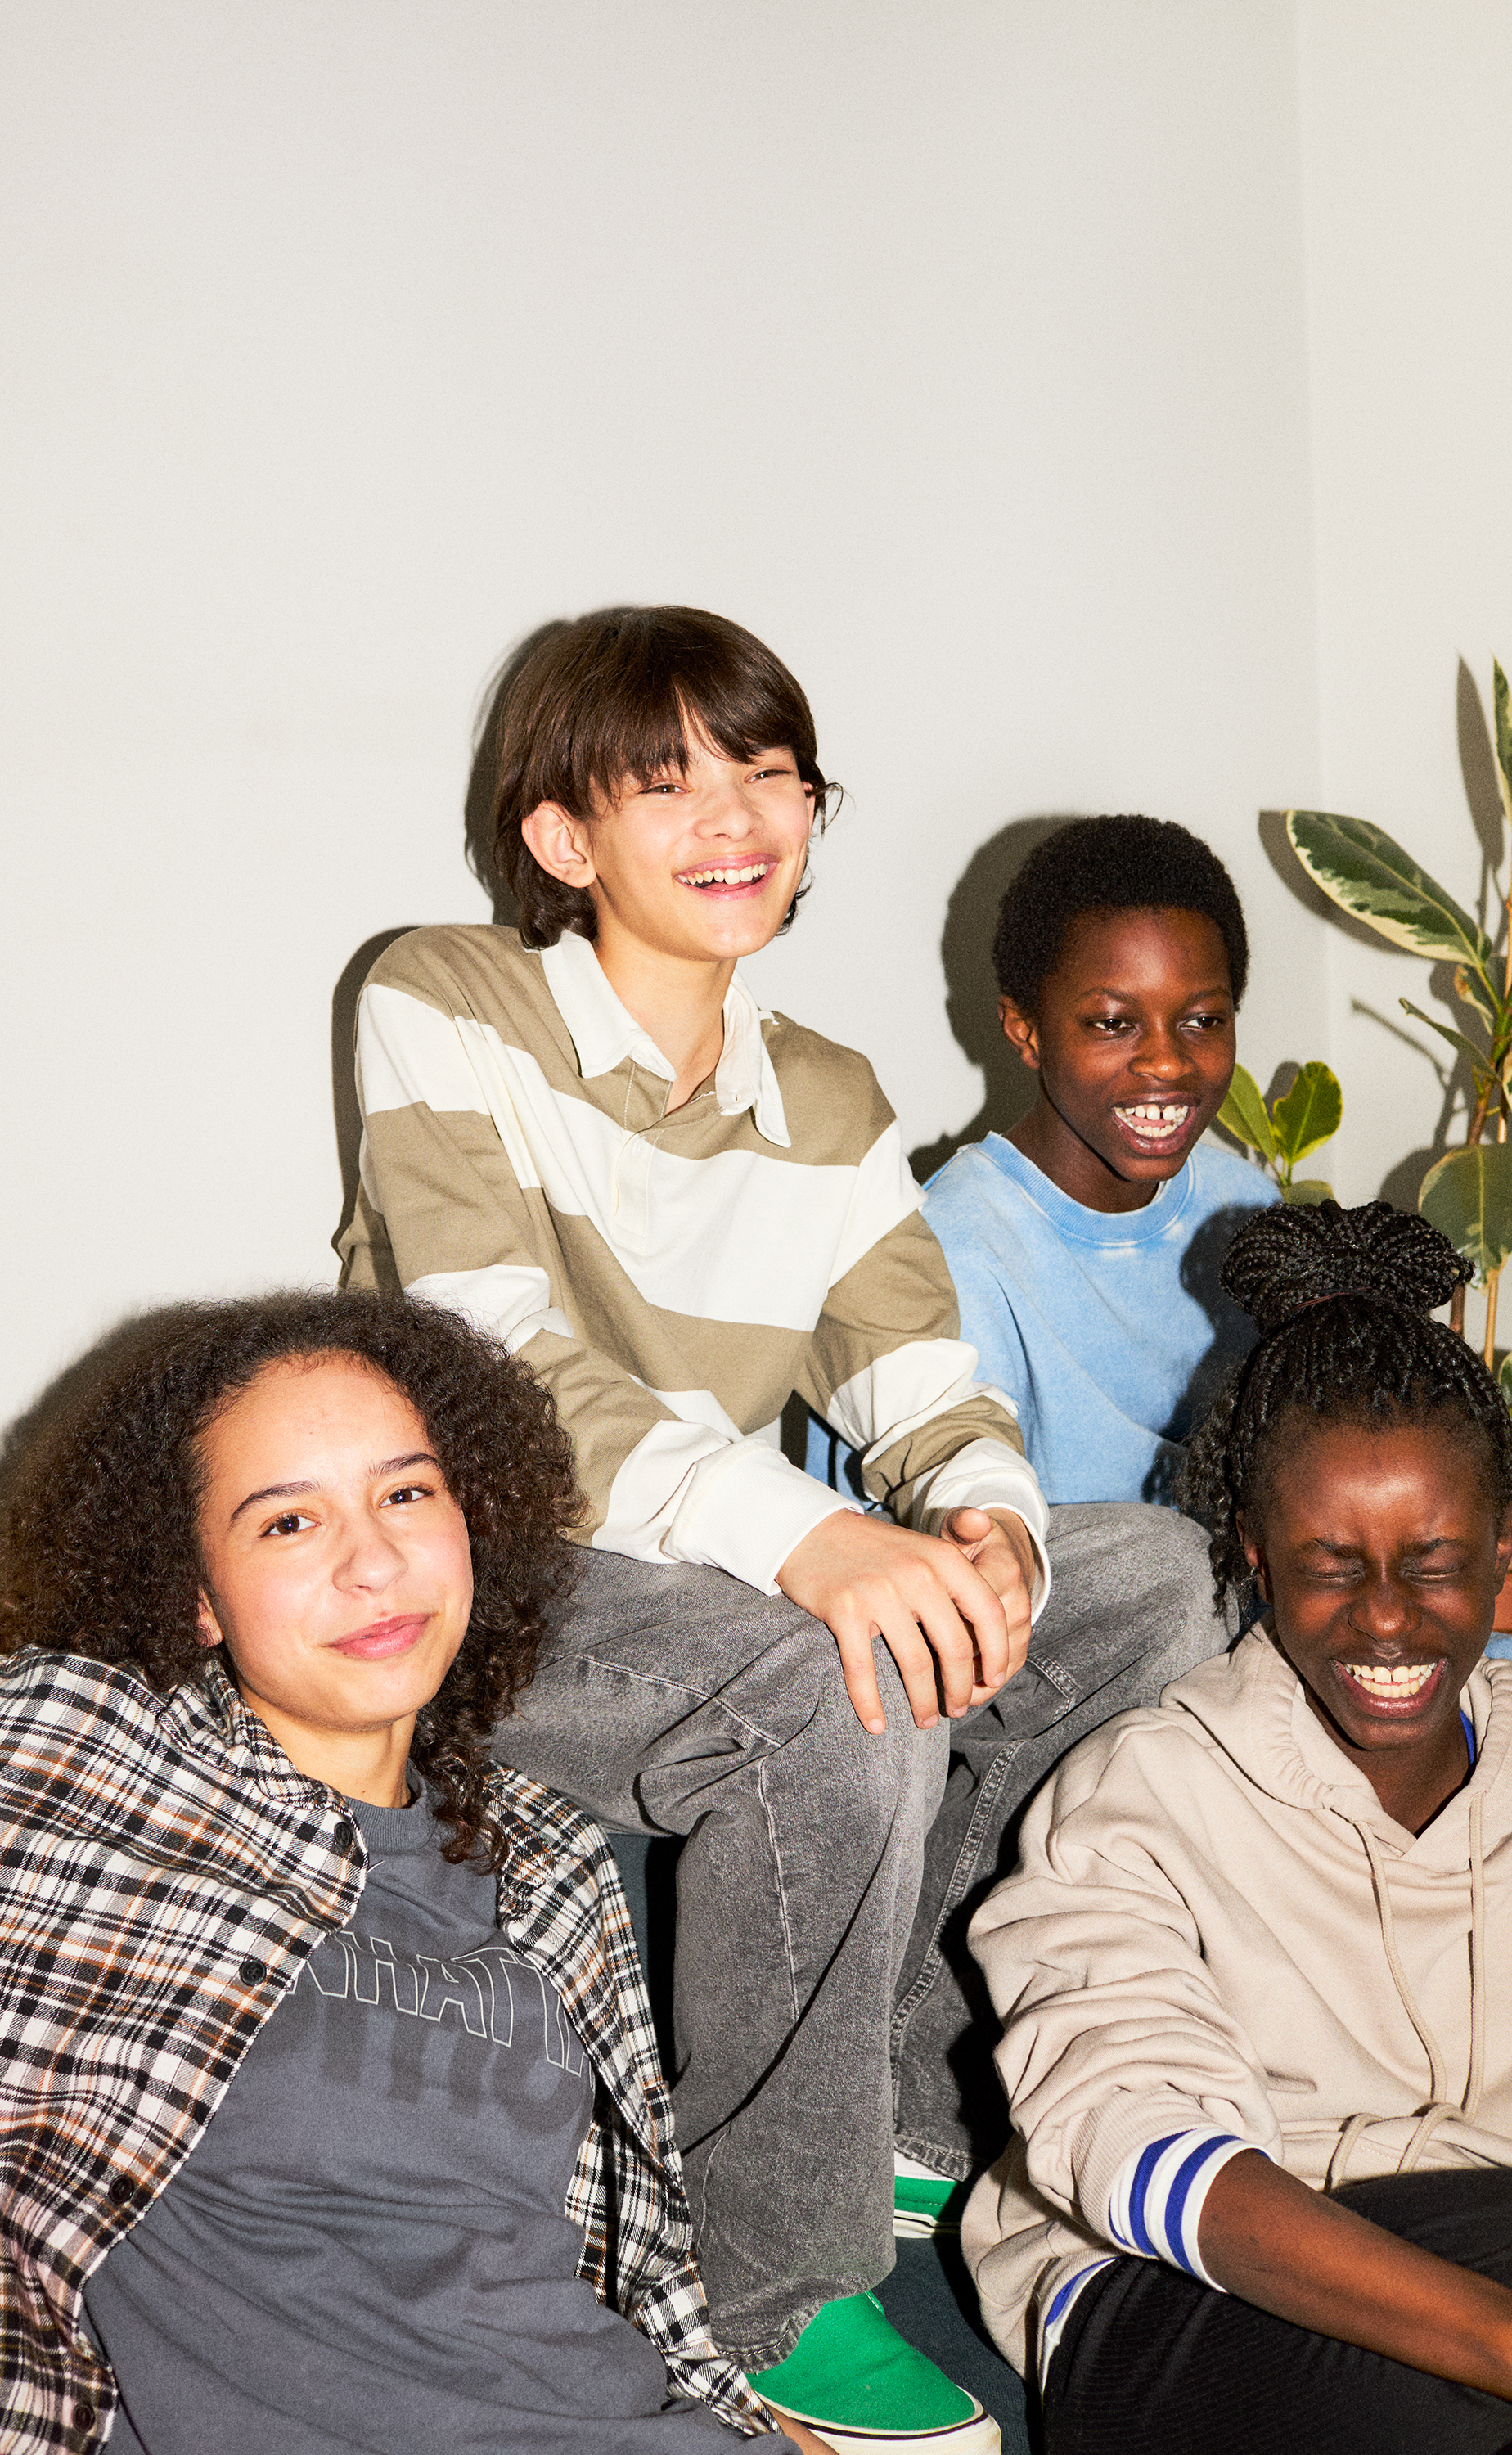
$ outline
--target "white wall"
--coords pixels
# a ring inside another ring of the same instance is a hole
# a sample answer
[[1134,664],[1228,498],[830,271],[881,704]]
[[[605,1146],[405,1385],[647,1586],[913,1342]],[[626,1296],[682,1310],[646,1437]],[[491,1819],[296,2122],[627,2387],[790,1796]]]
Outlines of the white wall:
[[[1512,172],[1502,105],[1512,87],[1512,11],[1491,0],[1371,0],[1367,8],[1311,0],[1301,9],[1302,115],[1310,370],[1313,410],[1324,807],[1364,816],[1386,827],[1472,909],[1482,883],[1482,845],[1499,852],[1503,833],[1487,740],[1493,656],[1512,668],[1512,332],[1505,304],[1512,254]],[[1401,1012],[1401,996],[1462,1024],[1463,1011],[1428,996],[1429,969],[1421,961],[1333,930],[1328,940],[1335,1059],[1345,1087],[1346,1126],[1334,1156],[1341,1193],[1359,1201],[1381,1189],[1411,1202],[1444,1106],[1439,1041]]]
[[[0,22],[9,419],[0,473],[12,595],[3,640],[7,1182],[0,1195],[10,1308],[0,1419],[123,1310],[167,1295],[329,1277],[340,1189],[333,1127],[331,996],[356,949],[379,929],[487,912],[462,860],[461,805],[476,696],[504,649],[547,616],[628,598],[712,603],[767,636],[810,689],[825,759],[853,790],[796,932],[755,967],[764,995],[870,1052],[919,1147],[1001,1112],[987,995],[946,998],[938,946],[976,963],[999,830],[1047,813],[1142,806],[1200,827],[1236,869],[1260,949],[1241,1050],[1256,1072],[1328,1049],[1331,933],[1277,877],[1256,833],[1260,809],[1322,799],[1401,822],[1425,797],[1370,761],[1392,720],[1453,810],[1452,660],[1497,646],[1489,544],[1475,598],[1457,551],[1492,497],[1474,461],[1508,392],[1489,278],[1469,337],[1444,287],[1505,195],[1493,115],[1466,141],[1508,39],[1499,9],[1390,10],[1407,57],[1381,66],[1383,0],[11,0]],[[1394,1094],[1344,1152],[1357,1193],[1401,1146]],[[1441,580],[1398,623],[1387,601],[1404,521]],[[1376,90],[1428,154],[1411,172],[1371,136]],[[1414,317],[1403,384],[1389,333],[1405,282]],[[1354,1124],[1368,1062],[1340,1029]],[[1441,243],[1402,251],[1418,199]],[[1416,361],[1448,335],[1451,373]]]

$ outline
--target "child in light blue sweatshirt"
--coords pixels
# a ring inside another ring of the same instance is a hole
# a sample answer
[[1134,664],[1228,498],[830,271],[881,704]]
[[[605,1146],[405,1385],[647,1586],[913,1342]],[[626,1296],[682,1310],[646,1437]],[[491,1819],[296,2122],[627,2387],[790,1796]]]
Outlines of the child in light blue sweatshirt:
[[993,951],[1003,1031],[1038,1080],[1036,1103],[1016,1127],[960,1151],[930,1182],[924,1210],[944,1249],[960,1301],[961,1334],[978,1349],[980,1374],[1014,1399],[1031,1459],[1051,1503],[1168,1499],[1185,1440],[1253,1336],[1249,1323],[1220,1288],[1219,1270],[1230,1238],[1246,1214],[1277,1199],[1268,1179],[1247,1162],[1200,1141],[1226,1095],[1235,1062],[1235,1013],[1247,978],[1248,943],[1237,893],[1218,857],[1185,828],[1140,816],[1073,822],[1034,851],[1003,900]]
[[[981,1375],[1012,1401],[1051,1506],[1046,1542],[1053,1585],[1026,1668],[1061,1707],[1029,1743],[998,1702],[953,1722],[946,1796],[927,1842],[921,1903],[899,1981],[894,2033],[909,2044],[895,2117],[905,2183],[917,2190],[994,2158],[992,2024],[981,2017],[958,1946],[971,1907],[1012,1862],[1018,1810],[1077,1733],[1108,1718],[1122,1680],[1161,1688],[1160,1645],[1200,1657],[1223,1649],[1231,1631],[1207,1605],[1202,1530],[1164,1506],[1181,1443],[1253,1333],[1218,1286],[1227,1239],[1246,1213],[1276,1198],[1265,1177],[1238,1159],[1196,1146],[1225,1099],[1235,1064],[1235,1013],[1247,973],[1247,941],[1238,897],[1220,862],[1186,830],[1143,818],[1112,818],[1072,823],[1032,857],[1004,903],[997,943],[1003,1030],[1039,1078],[1036,1106],[1014,1132],[960,1152],[934,1180],[924,1205],[959,1294],[961,1338],[979,1351]],[[816,1424],[809,1471],[854,1491],[840,1436]],[[1075,1685],[1065,1672],[1073,1635],[1078,1660],[1106,1652],[1106,1676],[1092,1690]]]

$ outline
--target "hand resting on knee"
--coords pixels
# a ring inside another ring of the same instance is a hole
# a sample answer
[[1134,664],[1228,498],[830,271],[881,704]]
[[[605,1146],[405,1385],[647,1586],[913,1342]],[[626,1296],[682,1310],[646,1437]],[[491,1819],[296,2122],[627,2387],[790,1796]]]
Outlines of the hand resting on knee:
[[960,1508],[951,1513],[943,1536],[927,1535],[849,1510],[830,1514],[798,1544],[776,1573],[779,1590],[830,1627],[839,1652],[849,1696],[865,1729],[879,1734],[886,1726],[873,1658],[873,1641],[880,1636],[897,1663],[917,1728],[933,1728],[941,1714],[957,1716],[990,1699],[1022,1666],[1029,1645],[1035,1572],[1034,1550],[1025,1524],[1012,1512]]

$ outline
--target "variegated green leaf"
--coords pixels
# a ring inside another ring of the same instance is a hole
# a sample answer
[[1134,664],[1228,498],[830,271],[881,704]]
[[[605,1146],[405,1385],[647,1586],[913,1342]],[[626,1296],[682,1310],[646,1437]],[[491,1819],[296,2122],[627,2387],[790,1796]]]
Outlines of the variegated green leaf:
[[1482,1280],[1501,1268],[1512,1252],[1512,1144],[1484,1143],[1451,1152],[1427,1171],[1419,1194],[1419,1208],[1473,1264]]
[[1309,1178],[1297,1180],[1282,1187],[1281,1199],[1287,1204],[1316,1207],[1322,1202],[1335,1199],[1332,1186],[1323,1180]]
[[1484,968],[1494,957],[1491,942],[1478,924],[1387,833],[1365,821],[1320,812],[1291,810],[1285,820],[1288,835],[1305,869],[1327,896],[1394,943],[1414,952]]
[[1477,1072],[1478,1079],[1489,1073],[1489,1058],[1487,1052],[1479,1048],[1464,1035],[1434,1018],[1406,998],[1401,998],[1399,1002],[1403,1010],[1438,1032],[1467,1058]]
[[1258,1151],[1263,1160],[1274,1162],[1277,1156],[1277,1144],[1263,1098],[1254,1078],[1242,1065],[1236,1065],[1230,1087],[1217,1117],[1217,1123],[1238,1141]]
[[1512,719],[1506,677],[1499,662],[1494,662],[1494,717],[1498,765],[1503,810],[1512,823]]
[[1455,967],[1454,985],[1457,995],[1478,1012],[1490,1031],[1495,1033],[1498,1021],[1497,1004],[1484,981],[1462,964]]
[[1497,1376],[1498,1384],[1508,1406],[1512,1409],[1512,1350],[1503,1357]]
[[1323,1061],[1312,1061],[1302,1065],[1288,1091],[1273,1105],[1272,1119],[1280,1151],[1290,1167],[1333,1137],[1342,1119],[1341,1088],[1332,1071]]

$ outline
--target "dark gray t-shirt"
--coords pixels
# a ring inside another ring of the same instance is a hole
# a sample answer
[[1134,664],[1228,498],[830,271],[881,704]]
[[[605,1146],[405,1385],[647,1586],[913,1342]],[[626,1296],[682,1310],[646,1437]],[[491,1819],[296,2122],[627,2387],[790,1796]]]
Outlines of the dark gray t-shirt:
[[592,2106],[592,2071],[556,1991],[496,1931],[493,1876],[443,1861],[435,1824],[423,1801],[405,1811],[353,1805],[369,1850],[370,1875],[353,1925],[321,1943],[251,2047],[223,2102],[175,2178],[89,2281],[88,2323],[115,2372],[123,2402],[111,2436],[113,2455],[688,2455],[733,2440],[706,2406],[672,2404],[661,2355],[575,2275],[582,2239],[562,2209]]

